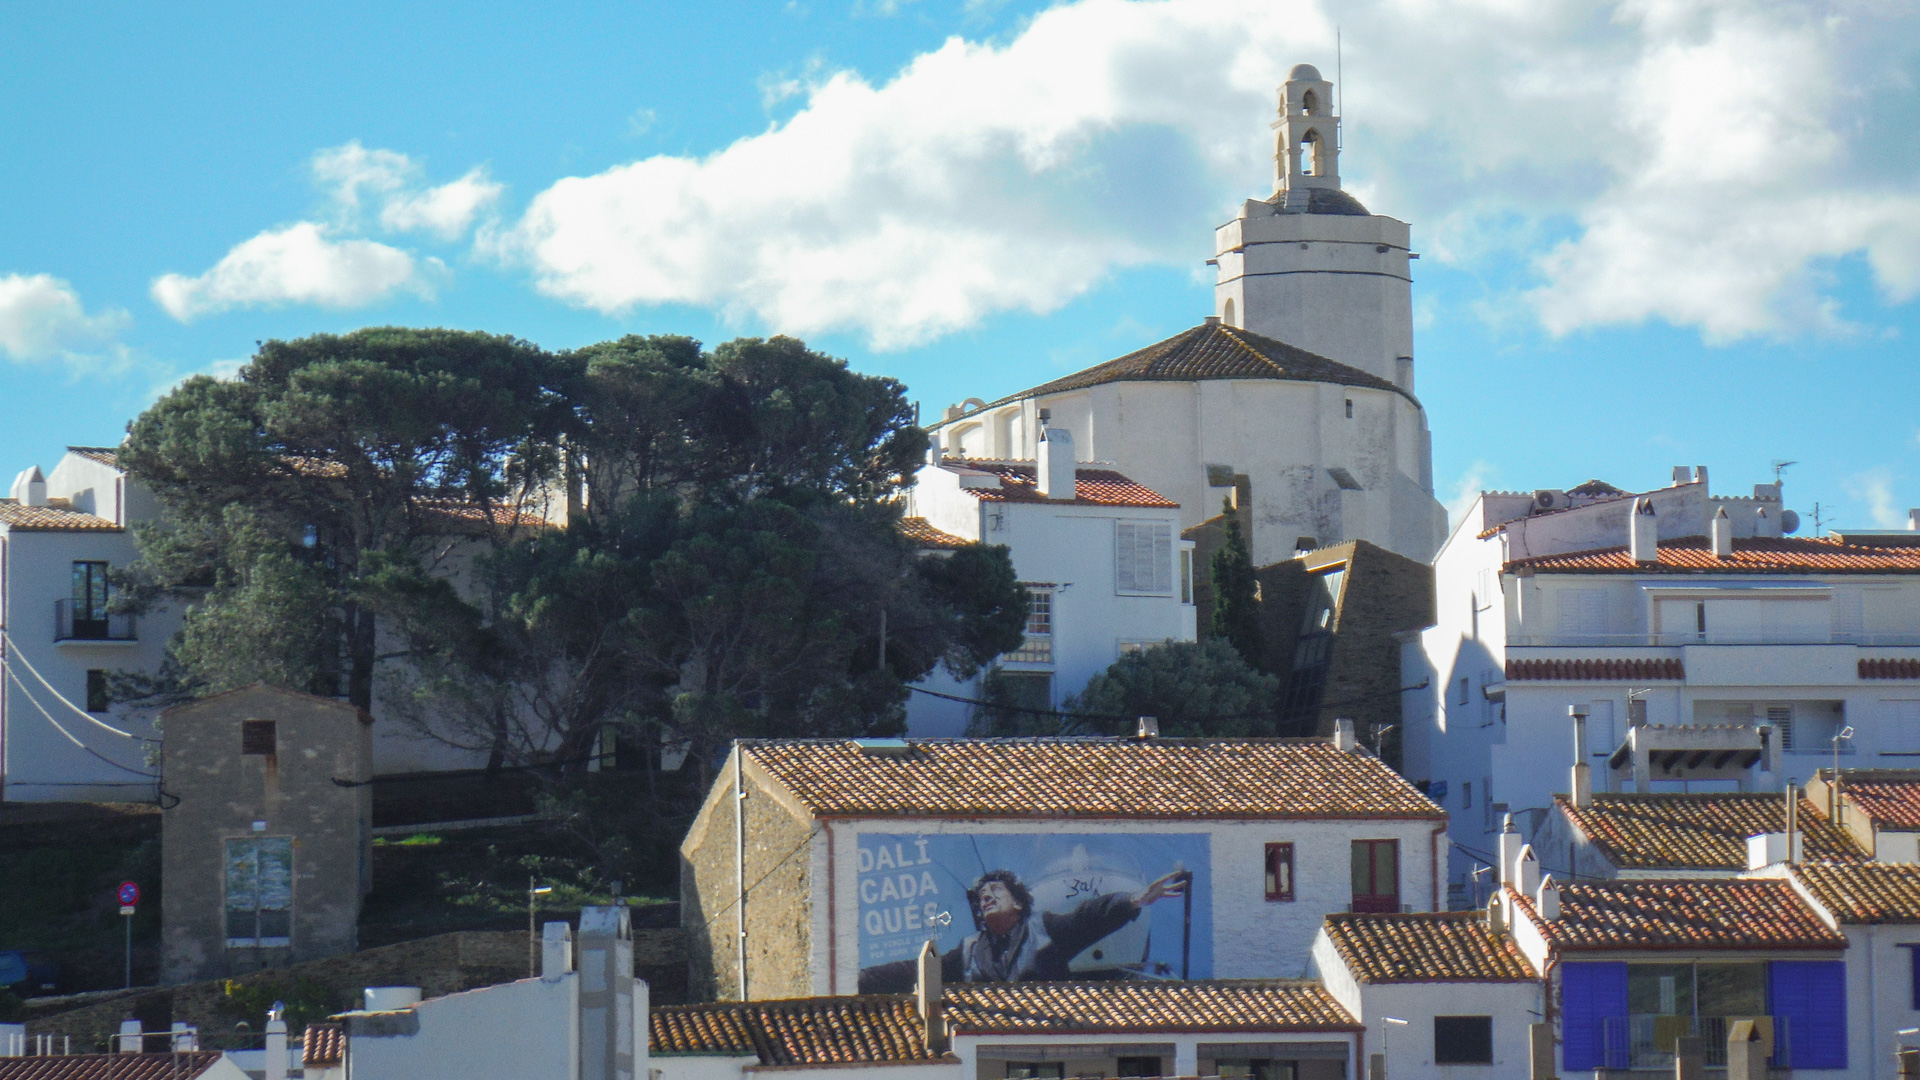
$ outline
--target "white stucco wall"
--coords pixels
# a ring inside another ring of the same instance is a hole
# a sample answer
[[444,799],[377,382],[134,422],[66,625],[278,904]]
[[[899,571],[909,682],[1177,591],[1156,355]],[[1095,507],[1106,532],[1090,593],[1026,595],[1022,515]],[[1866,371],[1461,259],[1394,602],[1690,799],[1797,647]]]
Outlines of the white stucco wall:
[[[472,1080],[478,1076],[507,1080],[567,1080],[580,1076],[578,1041],[578,974],[570,973],[560,977],[525,979],[424,1001],[410,1008],[418,1027],[413,1034],[370,1035],[355,1029],[348,1041],[348,1072],[356,1080]],[[402,1014],[374,1014],[376,1019]]]

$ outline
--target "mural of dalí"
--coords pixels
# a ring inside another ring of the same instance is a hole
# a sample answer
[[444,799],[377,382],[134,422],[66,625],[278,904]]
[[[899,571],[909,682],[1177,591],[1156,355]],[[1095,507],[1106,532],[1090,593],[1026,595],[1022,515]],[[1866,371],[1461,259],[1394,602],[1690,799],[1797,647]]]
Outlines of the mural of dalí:
[[1209,977],[1211,973],[1209,839],[1205,834],[862,834],[859,841],[860,993],[904,992],[914,985],[913,956],[931,939],[942,956],[943,978],[951,982],[978,982]]

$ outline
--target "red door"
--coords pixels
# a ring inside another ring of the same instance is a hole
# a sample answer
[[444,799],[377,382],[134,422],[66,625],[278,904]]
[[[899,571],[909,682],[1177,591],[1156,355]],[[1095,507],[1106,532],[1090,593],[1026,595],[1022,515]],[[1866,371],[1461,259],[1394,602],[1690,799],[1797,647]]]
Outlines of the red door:
[[1400,912],[1398,850],[1397,839],[1357,840],[1352,842],[1351,856],[1352,878],[1352,911],[1362,913],[1395,913]]

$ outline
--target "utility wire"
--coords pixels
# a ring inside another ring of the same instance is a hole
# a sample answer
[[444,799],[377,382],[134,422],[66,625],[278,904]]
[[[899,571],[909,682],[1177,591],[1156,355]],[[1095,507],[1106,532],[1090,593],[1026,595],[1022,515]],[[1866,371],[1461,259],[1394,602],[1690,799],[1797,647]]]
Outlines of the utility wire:
[[[6,647],[0,654],[0,662],[10,662],[15,658],[61,703],[85,720],[115,735],[129,739],[140,739],[141,737],[107,724],[74,704],[63,696],[31,663],[5,629],[0,629],[0,640]],[[146,738],[141,741],[156,742],[161,740]]]
[[[1059,717],[1069,719],[1132,721],[1138,718],[1131,715],[1068,711],[1000,703],[939,692],[910,685],[909,690],[929,696],[996,710]],[[1407,692],[1426,688],[1431,680],[1423,680],[1419,684],[1330,702],[1321,702],[1314,708],[1321,709],[1342,707],[1386,697],[1396,697]],[[1211,720],[1276,718],[1282,715],[1278,710],[1262,710],[1249,713],[1208,715],[1193,718]]]
[[159,781],[159,776],[126,766],[96,751],[75,736],[57,721],[47,709],[33,696],[24,683],[10,665],[0,665],[5,667],[7,676],[11,678],[24,696],[46,719],[59,732],[74,745],[90,755],[118,769],[150,780]]

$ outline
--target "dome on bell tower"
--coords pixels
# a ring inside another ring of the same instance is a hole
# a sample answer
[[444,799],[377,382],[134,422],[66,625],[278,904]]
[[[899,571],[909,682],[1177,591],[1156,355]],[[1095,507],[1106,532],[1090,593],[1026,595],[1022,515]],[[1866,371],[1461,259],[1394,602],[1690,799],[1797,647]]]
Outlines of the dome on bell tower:
[[1323,81],[1321,74],[1315,66],[1303,63],[1294,66],[1288,74],[1287,81],[1303,81],[1318,82]]

